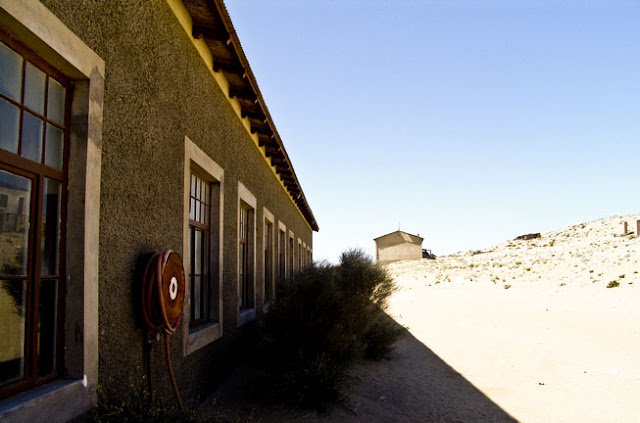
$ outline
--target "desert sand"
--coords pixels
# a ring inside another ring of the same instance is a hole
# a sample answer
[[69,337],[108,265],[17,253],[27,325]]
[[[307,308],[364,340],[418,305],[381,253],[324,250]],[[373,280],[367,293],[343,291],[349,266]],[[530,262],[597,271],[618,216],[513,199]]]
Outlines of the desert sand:
[[[612,217],[576,225],[544,234],[539,239],[506,242],[484,250],[457,254],[432,260],[398,262],[387,266],[400,288],[390,300],[389,314],[409,331],[397,344],[387,360],[362,363],[353,370],[349,401],[325,415],[245,404],[229,403],[237,417],[251,415],[257,421],[368,422],[640,422],[640,258],[640,240],[635,233],[638,215]],[[623,221],[628,222],[629,232],[623,233]]]
[[[638,215],[608,218],[572,226],[542,235],[539,239],[506,242],[486,250],[464,253],[433,260],[393,263],[389,268],[401,290],[392,297],[391,312],[398,322],[407,326],[413,335],[508,414],[522,422],[640,422],[640,289],[640,241],[635,232]],[[623,221],[628,222],[629,233],[623,234]],[[606,288],[614,280],[619,286]]]

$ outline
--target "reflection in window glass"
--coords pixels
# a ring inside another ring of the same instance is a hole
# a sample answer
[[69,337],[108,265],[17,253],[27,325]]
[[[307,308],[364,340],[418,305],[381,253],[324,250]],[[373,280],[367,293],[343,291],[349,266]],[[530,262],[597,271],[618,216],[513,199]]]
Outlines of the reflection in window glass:
[[63,161],[64,134],[61,130],[47,123],[45,155],[45,165],[52,167],[62,171]]
[[0,339],[0,399],[28,390],[56,375],[62,361],[60,355],[62,329],[64,324],[62,311],[59,307],[65,287],[60,261],[63,256],[61,235],[64,227],[62,220],[62,196],[66,191],[64,168],[65,145],[68,135],[65,125],[69,97],[65,86],[67,82],[61,74],[58,81],[52,78],[58,73],[42,62],[38,62],[39,68],[25,59],[18,44],[13,49],[0,42]]
[[207,323],[212,320],[211,309],[211,283],[209,250],[211,234],[209,226],[211,207],[209,203],[211,184],[197,175],[191,173],[190,177],[189,230],[189,273],[191,296],[191,304],[190,327],[194,327],[198,325]]
[[193,292],[193,320],[198,320],[202,318],[201,311],[201,305],[200,301],[201,297],[201,276],[193,276],[193,288],[192,286]]
[[25,321],[26,281],[20,280],[0,280],[0,329],[0,384],[24,377],[24,371]]
[[0,148],[9,151],[16,154],[18,150],[19,116],[21,111],[17,107],[6,101],[0,98]]
[[39,309],[39,313],[40,321],[38,327],[38,376],[44,376],[49,375],[55,370],[56,344],[56,338],[57,304],[58,296],[57,281],[53,280],[45,280],[40,282]]
[[22,85],[22,73],[23,61],[22,57],[4,44],[0,42],[0,93],[4,94],[16,101],[20,100],[21,89]]
[[47,115],[48,119],[60,125],[64,124],[66,90],[62,85],[53,78],[49,77],[47,109]]
[[23,114],[22,131],[22,142],[21,155],[24,157],[37,162],[41,162],[42,150],[42,138],[44,125],[42,120],[26,112]]
[[239,243],[239,272],[240,294],[240,310],[253,308],[253,297],[250,268],[251,252],[249,246],[249,237],[252,214],[252,209],[243,203],[240,208],[240,215],[238,245]]
[[44,183],[44,187],[42,209],[42,224],[41,247],[41,275],[57,275],[58,271],[60,232],[61,206],[61,183],[45,178]]
[[46,83],[46,74],[28,62],[27,62],[25,70],[24,105],[28,107],[37,113],[44,114],[45,85]]
[[0,273],[4,275],[27,275],[28,243],[28,225],[30,209],[31,187],[31,180],[4,170],[0,170],[0,185],[7,198],[7,206],[0,213]]

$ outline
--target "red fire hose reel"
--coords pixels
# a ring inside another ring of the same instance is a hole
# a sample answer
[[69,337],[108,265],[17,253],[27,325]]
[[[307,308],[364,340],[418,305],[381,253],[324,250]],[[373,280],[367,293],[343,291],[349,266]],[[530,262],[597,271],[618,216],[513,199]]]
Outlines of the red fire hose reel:
[[181,409],[183,408],[182,402],[175,379],[170,358],[169,340],[172,333],[178,328],[183,307],[185,292],[185,279],[183,263],[181,257],[171,250],[154,253],[146,265],[142,283],[142,309],[146,325],[152,330],[163,330],[165,334],[165,351],[169,373],[175,394]]

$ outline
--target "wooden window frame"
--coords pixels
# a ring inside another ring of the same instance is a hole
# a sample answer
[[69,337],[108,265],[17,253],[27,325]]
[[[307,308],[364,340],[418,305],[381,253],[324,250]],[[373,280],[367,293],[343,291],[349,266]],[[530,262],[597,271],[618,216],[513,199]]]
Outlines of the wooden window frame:
[[[188,274],[190,287],[190,310],[189,329],[192,330],[202,325],[218,322],[219,318],[216,301],[219,295],[218,289],[214,284],[216,278],[212,277],[216,270],[213,265],[212,254],[213,247],[211,224],[214,219],[212,206],[214,193],[213,184],[206,175],[192,167],[190,177],[196,179],[196,189],[201,183],[205,185],[206,194],[204,199],[199,198],[198,194],[190,190],[189,195],[190,199],[189,204],[198,207],[203,206],[200,217],[204,211],[206,219],[192,219],[190,210],[189,228],[190,242],[189,270]],[[201,241],[203,245],[200,249],[201,253],[200,260],[201,266],[201,273],[196,276],[195,271],[196,258],[195,254],[196,232],[201,232]],[[196,314],[196,302],[194,297],[195,279],[198,275],[200,279],[200,310],[198,310],[199,318],[193,318]]]
[[[191,175],[196,174],[209,183],[211,191],[209,197],[211,204],[209,218],[209,281],[210,291],[213,296],[211,302],[210,317],[209,321],[199,321],[194,325],[188,324],[182,325],[183,355],[186,356],[210,344],[223,336],[223,300],[222,289],[223,267],[223,244],[224,234],[222,229],[224,218],[224,170],[193,142],[185,135],[184,140],[184,204],[183,227],[183,259],[185,266],[185,275],[189,275],[192,261],[189,244],[191,195]],[[185,301],[183,308],[183,319],[187,322],[191,322],[191,284],[190,279],[186,286]]]
[[240,209],[240,225],[238,241],[240,253],[239,273],[240,283],[240,289],[241,293],[240,298],[240,310],[243,311],[254,307],[253,301],[251,301],[250,272],[249,259],[250,251],[249,247],[250,237],[250,222],[252,210],[249,206],[242,202]]
[[[238,316],[237,326],[241,326],[256,319],[256,218],[257,202],[256,198],[247,188],[242,182],[238,182],[237,223],[237,318]],[[246,221],[242,221],[243,212],[245,214]],[[245,233],[243,238],[242,234],[243,229]],[[242,259],[244,253],[244,262]]]
[[276,285],[277,281],[276,274],[276,242],[275,238],[276,234],[276,222],[274,216],[267,208],[263,208],[263,291],[263,302],[265,311],[267,311],[271,303],[275,300],[277,292]]
[[98,321],[99,288],[98,283],[100,244],[100,183],[102,147],[102,125],[104,102],[105,62],[55,15],[37,0],[10,1],[0,0],[0,27],[42,59],[53,66],[72,81],[73,87],[69,136],[67,179],[66,217],[67,223],[63,239],[73,243],[73,252],[66,250],[65,267],[64,319],[66,327],[75,329],[65,331],[64,375],[56,380],[5,400],[0,400],[0,421],[37,421],[42,419],[42,410],[47,410],[47,419],[54,421],[68,421],[86,412],[96,405],[97,397],[99,332]]
[[[23,58],[20,102],[0,93],[0,98],[19,108],[18,148],[16,154],[0,148],[0,164],[2,169],[30,180],[32,185],[30,204],[30,211],[27,256],[27,274],[23,276],[0,275],[1,280],[24,280],[27,284],[25,303],[24,367],[22,379],[0,385],[0,400],[51,382],[64,374],[64,329],[66,276],[66,241],[68,164],[71,103],[73,96],[73,87],[69,79],[26,47],[1,30],[0,40]],[[40,267],[41,261],[42,223],[44,184],[45,178],[61,184],[59,240],[58,249],[58,271],[56,275],[42,275]],[[42,282],[53,284],[54,280],[57,285],[55,344],[53,371],[46,376],[38,376],[38,353],[39,287]],[[25,112],[35,116],[43,121],[42,145],[40,162],[36,162],[21,156],[22,135],[22,116]],[[24,82],[27,62],[46,74],[43,103],[44,107],[42,114],[30,109],[24,104],[25,88]],[[63,132],[63,166],[60,170],[44,165],[46,146],[46,133],[48,124],[54,126]],[[65,100],[64,121],[62,125],[47,119],[48,91],[50,76],[65,88]]]
[[278,243],[278,253],[277,286],[277,290],[283,289],[287,281],[287,253],[286,255],[287,247],[287,230],[286,226],[283,222],[279,221],[277,230],[278,234],[277,245]]
[[296,274],[295,265],[295,236],[293,232],[289,231],[288,243],[288,247],[287,249],[289,253],[288,264],[288,273],[289,283],[292,288],[295,281],[295,272]]

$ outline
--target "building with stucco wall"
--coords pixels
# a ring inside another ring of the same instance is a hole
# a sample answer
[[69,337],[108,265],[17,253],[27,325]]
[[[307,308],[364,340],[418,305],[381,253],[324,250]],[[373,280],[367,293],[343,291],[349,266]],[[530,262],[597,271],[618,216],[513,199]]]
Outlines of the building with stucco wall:
[[[170,338],[170,350],[178,387],[185,400],[206,396],[255,338],[256,326],[276,297],[278,284],[289,283],[292,275],[311,261],[317,224],[287,152],[267,108],[222,0],[171,0],[84,2],[73,0],[0,0],[0,183],[4,216],[24,216],[29,225],[3,223],[0,233],[0,323],[0,402],[0,421],[40,421],[45,409],[48,421],[66,421],[89,410],[96,403],[98,383],[106,393],[125,396],[133,389],[152,387],[155,396],[172,400],[173,394],[166,367],[163,342],[146,335],[140,309],[140,271],[142,258],[156,251],[173,250],[183,258],[186,290],[180,325]],[[19,211],[19,197],[29,197]]]
[[419,260],[423,258],[422,246],[423,238],[399,230],[374,239],[376,246],[376,261],[380,264],[385,264],[397,261],[406,260]]

